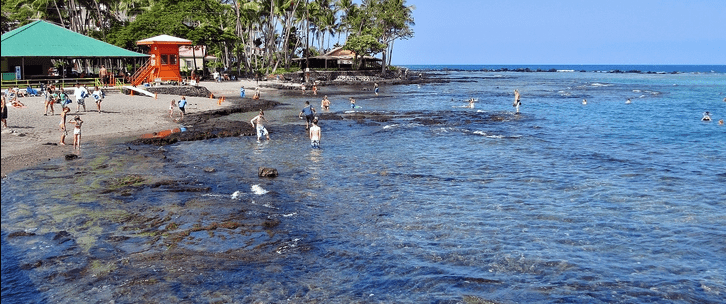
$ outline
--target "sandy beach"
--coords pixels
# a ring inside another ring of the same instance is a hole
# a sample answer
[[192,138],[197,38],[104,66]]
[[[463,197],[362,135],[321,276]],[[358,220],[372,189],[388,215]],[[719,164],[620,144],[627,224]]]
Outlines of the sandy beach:
[[[76,103],[71,104],[67,121],[71,120],[75,115],[79,115],[83,121],[82,145],[103,144],[118,138],[138,136],[144,134],[178,127],[179,109],[175,108],[175,119],[169,118],[169,104],[171,99],[179,100],[180,96],[159,94],[156,98],[141,96],[130,96],[119,93],[108,93],[101,105],[101,113],[98,113],[93,98],[86,98],[86,112],[81,111],[76,113]],[[1,145],[2,177],[14,171],[39,164],[74,152],[73,145],[73,124],[67,124],[68,134],[65,140],[66,146],[59,145],[61,133],[59,127],[61,106],[54,104],[55,115],[44,116],[44,101],[42,96],[38,97],[24,97],[19,99],[26,107],[22,108],[8,107],[7,128],[2,129]],[[210,81],[200,83],[216,96],[238,96],[240,86],[245,86],[249,97],[257,85],[255,81],[242,80],[217,83]],[[187,97],[188,103],[186,113],[191,114],[220,109],[231,106],[231,102],[224,102],[218,106],[218,100],[202,97]],[[262,93],[268,93],[274,89],[260,87]]]

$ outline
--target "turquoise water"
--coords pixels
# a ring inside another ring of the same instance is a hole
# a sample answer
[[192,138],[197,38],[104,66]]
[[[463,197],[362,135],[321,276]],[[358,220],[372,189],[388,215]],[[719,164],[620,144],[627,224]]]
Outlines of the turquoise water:
[[[13,231],[38,229],[22,219],[18,204],[40,207],[45,200],[73,200],[48,193],[48,187],[57,187],[63,174],[49,176],[36,170],[24,170],[2,182],[3,257],[3,300],[69,302],[81,297],[95,301],[134,302],[127,292],[160,302],[180,299],[203,303],[222,298],[224,302],[361,302],[446,303],[478,298],[503,303],[644,303],[721,303],[726,293],[726,126],[715,121],[726,118],[726,78],[725,74],[495,73],[460,71],[435,74],[453,80],[448,83],[381,87],[378,98],[369,91],[350,93],[349,88],[322,88],[332,101],[331,112],[344,119],[322,119],[322,150],[312,150],[297,115],[307,97],[279,97],[286,104],[268,113],[271,141],[256,142],[253,136],[181,143],[165,147],[166,161],[147,169],[125,165],[136,174],[173,176],[210,189],[207,193],[146,191],[125,203],[164,209],[201,200],[249,210],[247,215],[261,215],[281,221],[272,233],[255,234],[242,241],[229,236],[223,241],[185,244],[194,252],[213,254],[257,245],[253,252],[266,258],[254,262],[238,260],[202,267],[192,283],[168,268],[156,266],[154,272],[135,264],[119,266],[115,279],[48,284],[48,274],[18,266],[28,263],[27,254],[45,250],[7,237]],[[164,284],[160,289],[131,290],[123,278],[137,272]],[[110,150],[91,147],[68,171],[99,155],[127,153],[120,147]],[[259,166],[277,167],[280,176],[272,180],[255,177]],[[348,96],[355,96],[365,118],[349,113]],[[513,89],[521,91],[521,115],[512,113]],[[99,259],[93,247],[79,259]],[[701,122],[701,113],[711,111],[714,122]],[[474,109],[463,107],[469,98],[477,98]],[[241,114],[229,118],[249,120],[254,114]],[[112,258],[121,259],[129,254],[118,250]],[[210,175],[200,168],[216,168]]]

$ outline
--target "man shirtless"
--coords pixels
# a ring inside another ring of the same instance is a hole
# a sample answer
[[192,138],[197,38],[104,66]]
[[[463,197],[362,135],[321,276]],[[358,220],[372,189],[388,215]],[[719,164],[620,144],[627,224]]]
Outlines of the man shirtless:
[[263,122],[267,122],[268,121],[264,118],[264,114],[263,110],[260,110],[259,115],[256,116],[250,121],[252,125],[256,130],[256,132],[258,143],[261,139],[262,135],[265,135],[267,140],[270,140],[269,134],[265,127]]
[[311,142],[311,147],[314,149],[320,149],[321,130],[319,126],[317,125],[318,121],[317,117],[313,119],[312,124],[309,131],[309,135]]

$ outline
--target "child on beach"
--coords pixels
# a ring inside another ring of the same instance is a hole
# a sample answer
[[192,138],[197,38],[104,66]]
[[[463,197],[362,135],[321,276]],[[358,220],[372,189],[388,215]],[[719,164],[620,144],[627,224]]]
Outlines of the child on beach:
[[187,103],[185,96],[182,96],[179,102],[178,101],[178,106],[181,112],[180,122],[182,120],[183,120],[185,112],[185,107]]
[[48,110],[50,107],[51,115],[52,117],[54,114],[54,102],[55,102],[52,90],[49,86],[44,92],[44,96],[45,100],[44,105],[44,116],[48,116]]
[[169,108],[169,117],[172,118],[173,118],[174,109],[176,106],[176,101],[173,99],[172,98]]
[[267,122],[268,121],[264,118],[264,114],[263,110],[260,110],[259,115],[256,116],[250,121],[252,125],[256,130],[257,139],[258,143],[261,139],[262,135],[265,135],[267,140],[270,140],[269,134],[265,127],[263,122]]
[[311,126],[309,131],[309,135],[311,142],[311,147],[314,149],[320,149],[321,130],[319,126],[317,125],[318,121],[318,117],[315,117],[312,122],[312,126]]
[[61,104],[62,109],[69,108],[69,104],[72,103],[72,102],[65,92],[62,89],[59,97]]
[[349,99],[351,107],[351,109],[355,109],[356,107],[355,103],[356,103],[355,99],[352,97],[349,98]]
[[74,131],[74,149],[79,149],[80,151],[81,139],[81,127],[83,123],[83,122],[77,114],[72,121],[73,122],[75,126]]
[[60,126],[61,132],[61,136],[60,140],[59,145],[65,145],[65,138],[67,135],[66,125],[66,121],[67,113],[71,112],[69,107],[64,107],[61,113],[61,120],[59,124]]
[[105,93],[97,86],[95,86],[92,95],[94,99],[97,106],[98,113],[101,113],[101,103],[103,100],[105,96]]
[[318,89],[316,84],[313,84],[312,89],[313,95],[317,95],[317,91]]

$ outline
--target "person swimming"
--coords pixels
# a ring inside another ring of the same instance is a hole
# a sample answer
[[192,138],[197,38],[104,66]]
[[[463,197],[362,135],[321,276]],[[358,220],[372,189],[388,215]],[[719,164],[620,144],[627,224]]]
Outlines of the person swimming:
[[625,103],[628,104],[632,103],[631,102],[631,99],[628,98]]
[[586,105],[587,104],[587,100],[585,99],[583,99],[582,102],[583,105]]
[[704,121],[711,121],[710,113],[707,111],[703,113],[703,116],[701,120]]

